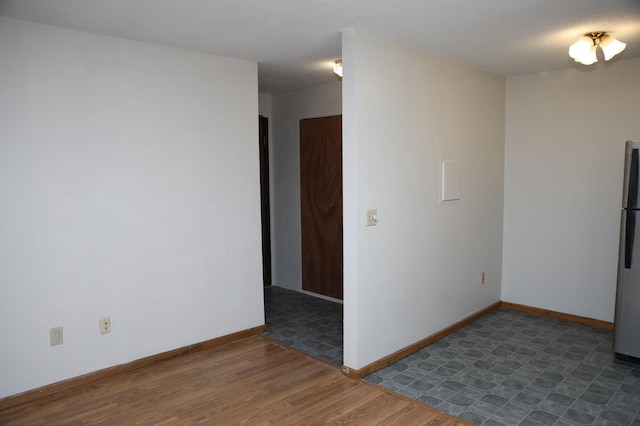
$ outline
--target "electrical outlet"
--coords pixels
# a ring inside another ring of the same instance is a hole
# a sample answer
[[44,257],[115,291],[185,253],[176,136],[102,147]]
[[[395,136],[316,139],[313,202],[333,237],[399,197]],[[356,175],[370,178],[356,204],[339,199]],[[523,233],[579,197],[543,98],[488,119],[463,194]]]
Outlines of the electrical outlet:
[[482,272],[481,275],[481,284],[484,284],[485,282],[485,272]]
[[50,346],[59,345],[63,344],[63,328],[64,327],[60,326],[58,327],[54,327],[50,329]]
[[99,319],[100,330],[102,335],[103,334],[110,333],[111,331],[111,326],[110,319],[109,317],[105,317]]

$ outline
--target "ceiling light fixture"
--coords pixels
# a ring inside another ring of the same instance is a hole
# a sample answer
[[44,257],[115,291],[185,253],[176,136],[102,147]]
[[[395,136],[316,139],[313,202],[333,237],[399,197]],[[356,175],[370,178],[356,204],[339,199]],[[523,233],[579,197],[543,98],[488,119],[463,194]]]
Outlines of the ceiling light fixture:
[[343,74],[342,71],[342,61],[340,60],[336,60],[333,66],[333,72],[341,79]]
[[590,65],[598,61],[596,54],[597,45],[601,47],[606,62],[625,49],[626,44],[619,41],[612,36],[604,32],[592,32],[586,34],[569,48],[569,56],[576,61],[586,65]]

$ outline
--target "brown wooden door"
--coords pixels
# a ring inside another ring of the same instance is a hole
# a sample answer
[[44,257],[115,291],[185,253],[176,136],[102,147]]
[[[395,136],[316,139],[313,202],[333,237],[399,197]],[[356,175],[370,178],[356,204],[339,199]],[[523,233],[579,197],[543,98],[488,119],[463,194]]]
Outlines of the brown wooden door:
[[343,278],[342,163],[342,115],[300,120],[301,225],[302,247],[302,289],[340,299],[343,297]]

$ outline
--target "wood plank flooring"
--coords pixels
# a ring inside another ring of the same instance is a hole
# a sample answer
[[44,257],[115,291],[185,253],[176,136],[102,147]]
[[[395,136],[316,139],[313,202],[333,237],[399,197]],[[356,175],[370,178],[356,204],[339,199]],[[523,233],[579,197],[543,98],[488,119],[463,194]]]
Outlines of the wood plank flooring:
[[16,406],[0,412],[0,425],[83,425],[104,424],[123,425],[140,424],[175,425],[198,424],[233,425],[313,425],[328,424],[397,425],[470,425],[465,421],[442,413],[421,403],[399,395],[373,384],[344,377],[336,367],[314,359],[261,336],[253,336],[220,347],[173,359],[148,367],[102,380],[93,384],[69,389],[42,399]]

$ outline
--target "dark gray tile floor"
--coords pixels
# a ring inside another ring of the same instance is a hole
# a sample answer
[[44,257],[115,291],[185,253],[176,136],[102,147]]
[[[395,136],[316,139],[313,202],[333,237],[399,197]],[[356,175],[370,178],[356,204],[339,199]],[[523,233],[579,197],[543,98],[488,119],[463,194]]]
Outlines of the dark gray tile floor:
[[640,365],[616,360],[612,351],[612,332],[605,330],[560,320],[503,309],[499,309],[439,341],[365,378],[366,379],[480,425],[640,425]]
[[318,298],[278,287],[265,287],[265,312],[268,331],[266,335],[286,345],[339,366],[342,366],[343,338],[343,323],[342,304]]
[[[439,341],[387,367],[369,375],[365,379],[480,425],[625,425],[640,426],[640,365],[616,360],[611,349],[612,333],[602,329],[500,308]],[[273,287],[265,292],[268,335],[285,344],[338,365],[342,364],[342,305]]]

